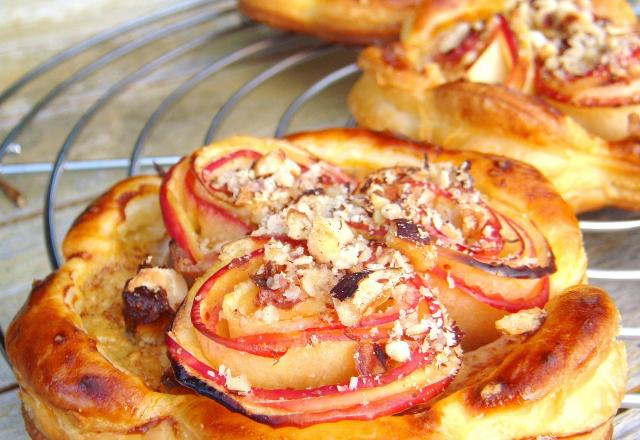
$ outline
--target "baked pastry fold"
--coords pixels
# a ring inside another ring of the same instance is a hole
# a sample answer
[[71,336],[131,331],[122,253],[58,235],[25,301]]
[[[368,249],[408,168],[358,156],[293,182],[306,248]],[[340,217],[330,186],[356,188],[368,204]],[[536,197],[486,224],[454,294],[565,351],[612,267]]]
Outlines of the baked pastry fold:
[[376,130],[387,130],[455,149],[469,149],[514,157],[534,165],[553,181],[561,194],[580,212],[609,205],[633,209],[638,207],[640,159],[635,146],[636,114],[637,24],[626,2],[594,2],[590,7],[570,1],[550,2],[488,2],[445,1],[423,3],[413,19],[407,22],[400,42],[367,48],[358,60],[364,74],[350,93],[349,105],[359,125]]
[[[153,286],[138,279],[146,271],[173,269],[157,267],[166,261],[167,235],[161,213],[159,193],[171,178],[137,177],[120,183],[99,199],[79,218],[65,240],[63,251],[68,260],[59,271],[35,286],[29,300],[7,331],[7,348],[19,382],[27,426],[33,437],[58,438],[154,438],[362,438],[386,436],[396,438],[475,438],[480,432],[493,438],[523,438],[543,435],[572,438],[606,438],[624,390],[626,369],[623,345],[615,340],[619,315],[605,292],[588,286],[568,287],[582,280],[583,272],[572,266],[584,259],[575,217],[540,174],[528,166],[507,159],[437,149],[359,130],[332,130],[291,136],[289,143],[337,166],[358,180],[385,165],[393,170],[425,168],[425,153],[432,171],[453,164],[472,173],[477,188],[489,201],[507,199],[516,207],[526,207],[555,255],[556,270],[550,277],[550,302],[542,309],[528,309],[502,318],[497,325],[505,335],[462,356],[462,366],[453,382],[427,406],[417,405],[409,412],[395,417],[380,416],[371,420],[338,420],[300,428],[272,427],[228,410],[212,399],[194,394],[176,385],[166,373],[169,366],[168,347],[178,379],[208,396],[207,383],[187,382],[198,377],[181,358],[172,340],[193,349],[193,310],[212,311],[223,288],[210,280],[226,265],[228,287],[233,290],[244,281],[273,290],[258,270],[266,262],[240,256],[263,251],[268,260],[282,255],[269,248],[295,239],[264,235],[259,228],[250,237],[225,244],[205,275],[197,278],[173,322],[168,343],[164,337],[165,321],[138,322],[136,329],[127,331],[122,313],[123,291],[142,294]],[[268,389],[307,377],[319,366],[300,364],[300,369],[270,386],[271,375],[260,378],[260,369],[252,368],[254,355],[239,357],[248,361],[223,369],[226,385],[233,389],[219,392],[250,410],[249,401],[238,401],[245,389],[237,371],[244,367],[247,380]],[[355,331],[351,319],[376,316],[352,303],[337,283],[331,301],[340,324]],[[415,278],[394,278],[394,268],[379,260],[380,267],[366,269],[371,271],[390,270],[377,280],[399,286]],[[384,348],[390,365],[402,365],[403,344]],[[365,232],[353,240],[376,243],[391,252],[392,234],[381,242]],[[444,370],[429,379],[430,385],[452,376],[458,365],[451,358],[453,370]],[[190,351],[220,373],[220,365],[205,353]],[[306,406],[322,404],[306,398],[296,409],[303,415],[314,413]],[[303,238],[312,257],[317,243],[313,233]],[[345,257],[350,241],[341,252],[324,254],[328,259]],[[234,331],[249,331],[257,321],[246,321]],[[248,146],[253,138],[236,138],[218,148],[237,142]],[[277,297],[264,293],[262,300],[274,306]],[[278,348],[279,344],[259,344],[253,349]],[[232,331],[233,306],[225,317]],[[271,365],[276,353],[261,352]],[[205,326],[210,327],[212,316],[201,315]],[[255,400],[260,394],[248,392],[243,397]],[[331,356],[325,361],[350,366]],[[380,366],[364,365],[373,375]],[[234,355],[224,353],[224,362],[231,363]],[[273,223],[262,219],[260,227],[273,227]],[[170,310],[174,304],[170,292],[166,292]],[[261,325],[285,325],[287,319]],[[172,290],[175,284],[164,283],[163,290]],[[520,185],[523,196],[510,192]],[[287,208],[270,215],[285,216]],[[549,214],[556,216],[552,228]],[[277,311],[286,317],[286,307]],[[339,368],[327,368],[333,375]]]

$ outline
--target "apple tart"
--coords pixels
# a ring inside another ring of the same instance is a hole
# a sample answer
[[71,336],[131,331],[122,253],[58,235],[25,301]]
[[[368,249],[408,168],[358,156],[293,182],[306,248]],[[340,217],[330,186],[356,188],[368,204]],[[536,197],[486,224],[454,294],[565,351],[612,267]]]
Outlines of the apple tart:
[[606,439],[624,391],[626,372],[624,346],[616,340],[619,313],[604,291],[579,284],[584,277],[585,259],[575,216],[540,173],[517,161],[469,152],[454,152],[360,130],[329,130],[295,135],[281,141],[238,136],[196,151],[171,168],[164,177],[134,177],[116,185],[90,206],[73,225],[62,246],[67,262],[46,280],[36,283],[27,302],[7,331],[7,350],[18,379],[27,429],[34,438],[380,438],[474,438],[481,434],[505,439],[541,436]]
[[408,20],[399,41],[379,47],[369,47],[361,55],[359,63],[365,73],[352,89],[349,100],[352,111],[359,124],[377,130],[388,130],[442,145],[448,148],[471,149],[514,157],[532,164],[544,172],[576,210],[581,211],[610,205],[634,209],[639,207],[640,161],[636,145],[640,96],[637,91],[640,41],[636,19],[626,1],[519,0],[513,1],[451,1],[423,2],[412,19]]

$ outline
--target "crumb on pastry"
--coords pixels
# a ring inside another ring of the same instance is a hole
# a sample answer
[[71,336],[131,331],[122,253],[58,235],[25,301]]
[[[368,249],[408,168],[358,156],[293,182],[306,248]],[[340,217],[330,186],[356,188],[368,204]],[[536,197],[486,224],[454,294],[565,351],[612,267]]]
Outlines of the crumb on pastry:
[[537,307],[529,309],[523,310],[516,313],[506,315],[495,323],[496,327],[501,333],[507,335],[519,335],[536,331],[543,323],[546,317],[546,311]]

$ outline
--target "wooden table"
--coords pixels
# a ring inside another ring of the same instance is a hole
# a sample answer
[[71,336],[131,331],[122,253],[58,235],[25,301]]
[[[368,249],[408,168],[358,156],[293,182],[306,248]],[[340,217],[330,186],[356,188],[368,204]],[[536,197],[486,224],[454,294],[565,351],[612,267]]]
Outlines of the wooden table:
[[[237,14],[229,14],[214,22],[207,20],[144,45],[102,67],[81,81],[74,82],[42,110],[17,138],[23,154],[4,158],[0,177],[22,193],[27,203],[18,209],[4,196],[0,196],[0,290],[3,306],[0,310],[0,322],[4,328],[24,301],[33,280],[43,277],[52,270],[47,256],[43,228],[43,200],[49,176],[47,170],[68,134],[83,113],[112,85],[141,66],[173,48],[192,42],[224,25],[234,26],[240,22]],[[124,21],[177,5],[175,0],[148,0],[144,2],[121,0],[95,0],[91,2],[76,0],[4,0],[0,5],[0,88],[4,89],[33,67],[69,46]],[[127,157],[145,122],[162,101],[186,79],[233,49],[271,38],[282,44],[282,34],[257,27],[213,39],[143,76],[107,103],[79,135],[69,156],[77,168],[93,165],[85,160]],[[171,156],[183,154],[201,145],[211,119],[223,103],[244,83],[291,52],[283,52],[264,52],[227,67],[184,96],[161,117],[144,146],[144,155]],[[332,71],[355,60],[355,50],[334,48],[331,53],[312,59],[264,83],[238,104],[224,121],[216,136],[221,137],[234,133],[272,135],[280,117],[292,100],[313,83]],[[72,74],[101,56],[146,34],[215,10],[213,3],[167,19],[109,40],[63,63],[29,84],[9,100],[0,104],[0,138],[4,138],[39,100]],[[61,239],[73,219],[89,201],[126,173],[118,162],[115,169],[66,171],[60,181],[55,201],[55,220],[57,240]],[[640,230],[607,234],[585,233],[585,239],[592,267],[602,269],[640,269]],[[345,124],[349,117],[344,97],[355,76],[350,76],[310,101],[294,118],[290,131]],[[0,438],[25,438],[14,377],[10,369],[0,358]],[[623,326],[640,327],[640,296],[636,291],[640,281],[591,280],[614,295],[623,315]],[[616,438],[637,438],[640,425],[640,410],[627,410],[617,417]],[[627,342],[630,368],[629,389],[640,386],[640,340]],[[302,47],[318,46],[312,39],[298,38],[293,42]],[[614,213],[618,217],[630,214]]]

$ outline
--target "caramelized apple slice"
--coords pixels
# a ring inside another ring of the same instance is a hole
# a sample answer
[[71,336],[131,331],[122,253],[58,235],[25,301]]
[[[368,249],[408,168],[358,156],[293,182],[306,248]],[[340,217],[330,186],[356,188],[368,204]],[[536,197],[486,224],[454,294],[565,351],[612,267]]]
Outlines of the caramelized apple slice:
[[[458,23],[455,28],[447,31],[451,34],[461,27],[466,26],[469,30],[467,34],[456,46],[445,53],[436,55],[435,59],[445,70],[445,76],[452,80],[458,79],[491,84],[504,84],[516,88],[524,88],[531,64],[527,58],[521,54],[518,39],[503,15],[496,15],[493,26],[479,30],[474,29],[467,23]],[[451,38],[456,35],[446,35],[440,38]],[[488,26],[491,21],[487,21],[483,26]]]
[[[252,150],[245,149],[238,150],[224,156],[215,159],[209,163],[201,170],[197,170],[200,181],[207,186],[207,188],[214,192],[218,192],[229,195],[229,189],[222,185],[218,186],[211,183],[214,179],[211,178],[214,176],[221,176],[226,173],[231,174],[238,171],[251,169],[254,163],[264,155]],[[195,159],[198,160],[198,154]]]
[[[195,328],[202,336],[201,341],[204,345],[208,344],[208,339],[226,347],[263,357],[280,358],[290,349],[324,341],[378,341],[388,337],[393,323],[400,315],[399,308],[389,307],[384,311],[370,314],[347,327],[337,320],[335,314],[287,320],[282,322],[278,319],[277,325],[255,327],[274,329],[269,332],[237,337],[229,337],[229,323],[224,323],[222,318],[223,306],[223,298],[236,290],[245,282],[251,279],[252,275],[264,264],[264,249],[260,246],[265,243],[265,238],[255,239],[257,248],[249,254],[234,260],[211,275],[200,287],[195,295],[191,312],[191,320]],[[405,314],[416,310],[426,298],[419,295],[407,295],[408,300],[402,304]],[[379,271],[379,277],[390,277],[385,271]],[[357,298],[357,292],[350,294]],[[341,282],[333,290],[340,288]]]
[[245,236],[265,217],[276,212],[308,191],[320,191],[336,185],[350,185],[354,179],[331,164],[319,161],[307,153],[284,141],[274,145],[266,142],[262,144],[252,139],[258,151],[247,148],[229,148],[225,145],[214,145],[199,150],[173,167],[164,179],[161,191],[161,201],[163,216],[169,233],[181,249],[196,263],[201,261],[214,251],[217,244]]
[[401,251],[417,270],[445,280],[451,289],[455,288],[479,301],[498,309],[512,312],[531,307],[544,305],[549,295],[548,276],[556,271],[553,254],[545,238],[529,220],[507,216],[491,208],[473,188],[464,166],[448,169],[433,165],[430,170],[427,164],[426,169],[396,168],[374,173],[357,190],[369,197],[374,218],[388,231],[385,237],[386,244]]
[[[570,76],[566,79],[560,79],[546,72],[544,68],[539,67],[535,85],[538,93],[542,96],[564,104],[587,107],[618,107],[638,104],[640,92],[640,78],[634,77],[616,79],[611,73],[608,66],[603,65],[581,76]],[[630,58],[636,66],[640,57],[640,48]]]
[[498,25],[494,30],[488,41],[488,43],[476,60],[467,70],[466,79],[470,81],[475,82],[504,84],[508,82],[513,72],[518,64],[518,54],[517,41],[506,20],[502,16],[498,16],[499,20]]
[[186,159],[182,159],[179,163],[173,166],[164,177],[160,191],[160,204],[164,222],[169,234],[175,241],[178,246],[187,253],[188,257],[194,261],[202,258],[202,253],[200,249],[198,237],[195,227],[192,222],[193,215],[191,211],[192,207],[188,205],[188,199],[185,192],[184,185],[185,176],[188,171],[188,163]]
[[197,392],[218,401],[229,409],[243,414],[259,422],[275,426],[290,426],[303,427],[315,424],[345,420],[370,420],[387,415],[393,415],[415,406],[429,401],[445,390],[455,375],[457,363],[454,359],[449,362],[453,367],[443,368],[440,372],[433,365],[422,369],[432,356],[417,356],[385,376],[377,375],[356,382],[298,390],[284,389],[270,389],[248,386],[226,370],[224,375],[201,360],[179,342],[184,330],[174,330],[167,337],[168,352],[178,381]]

